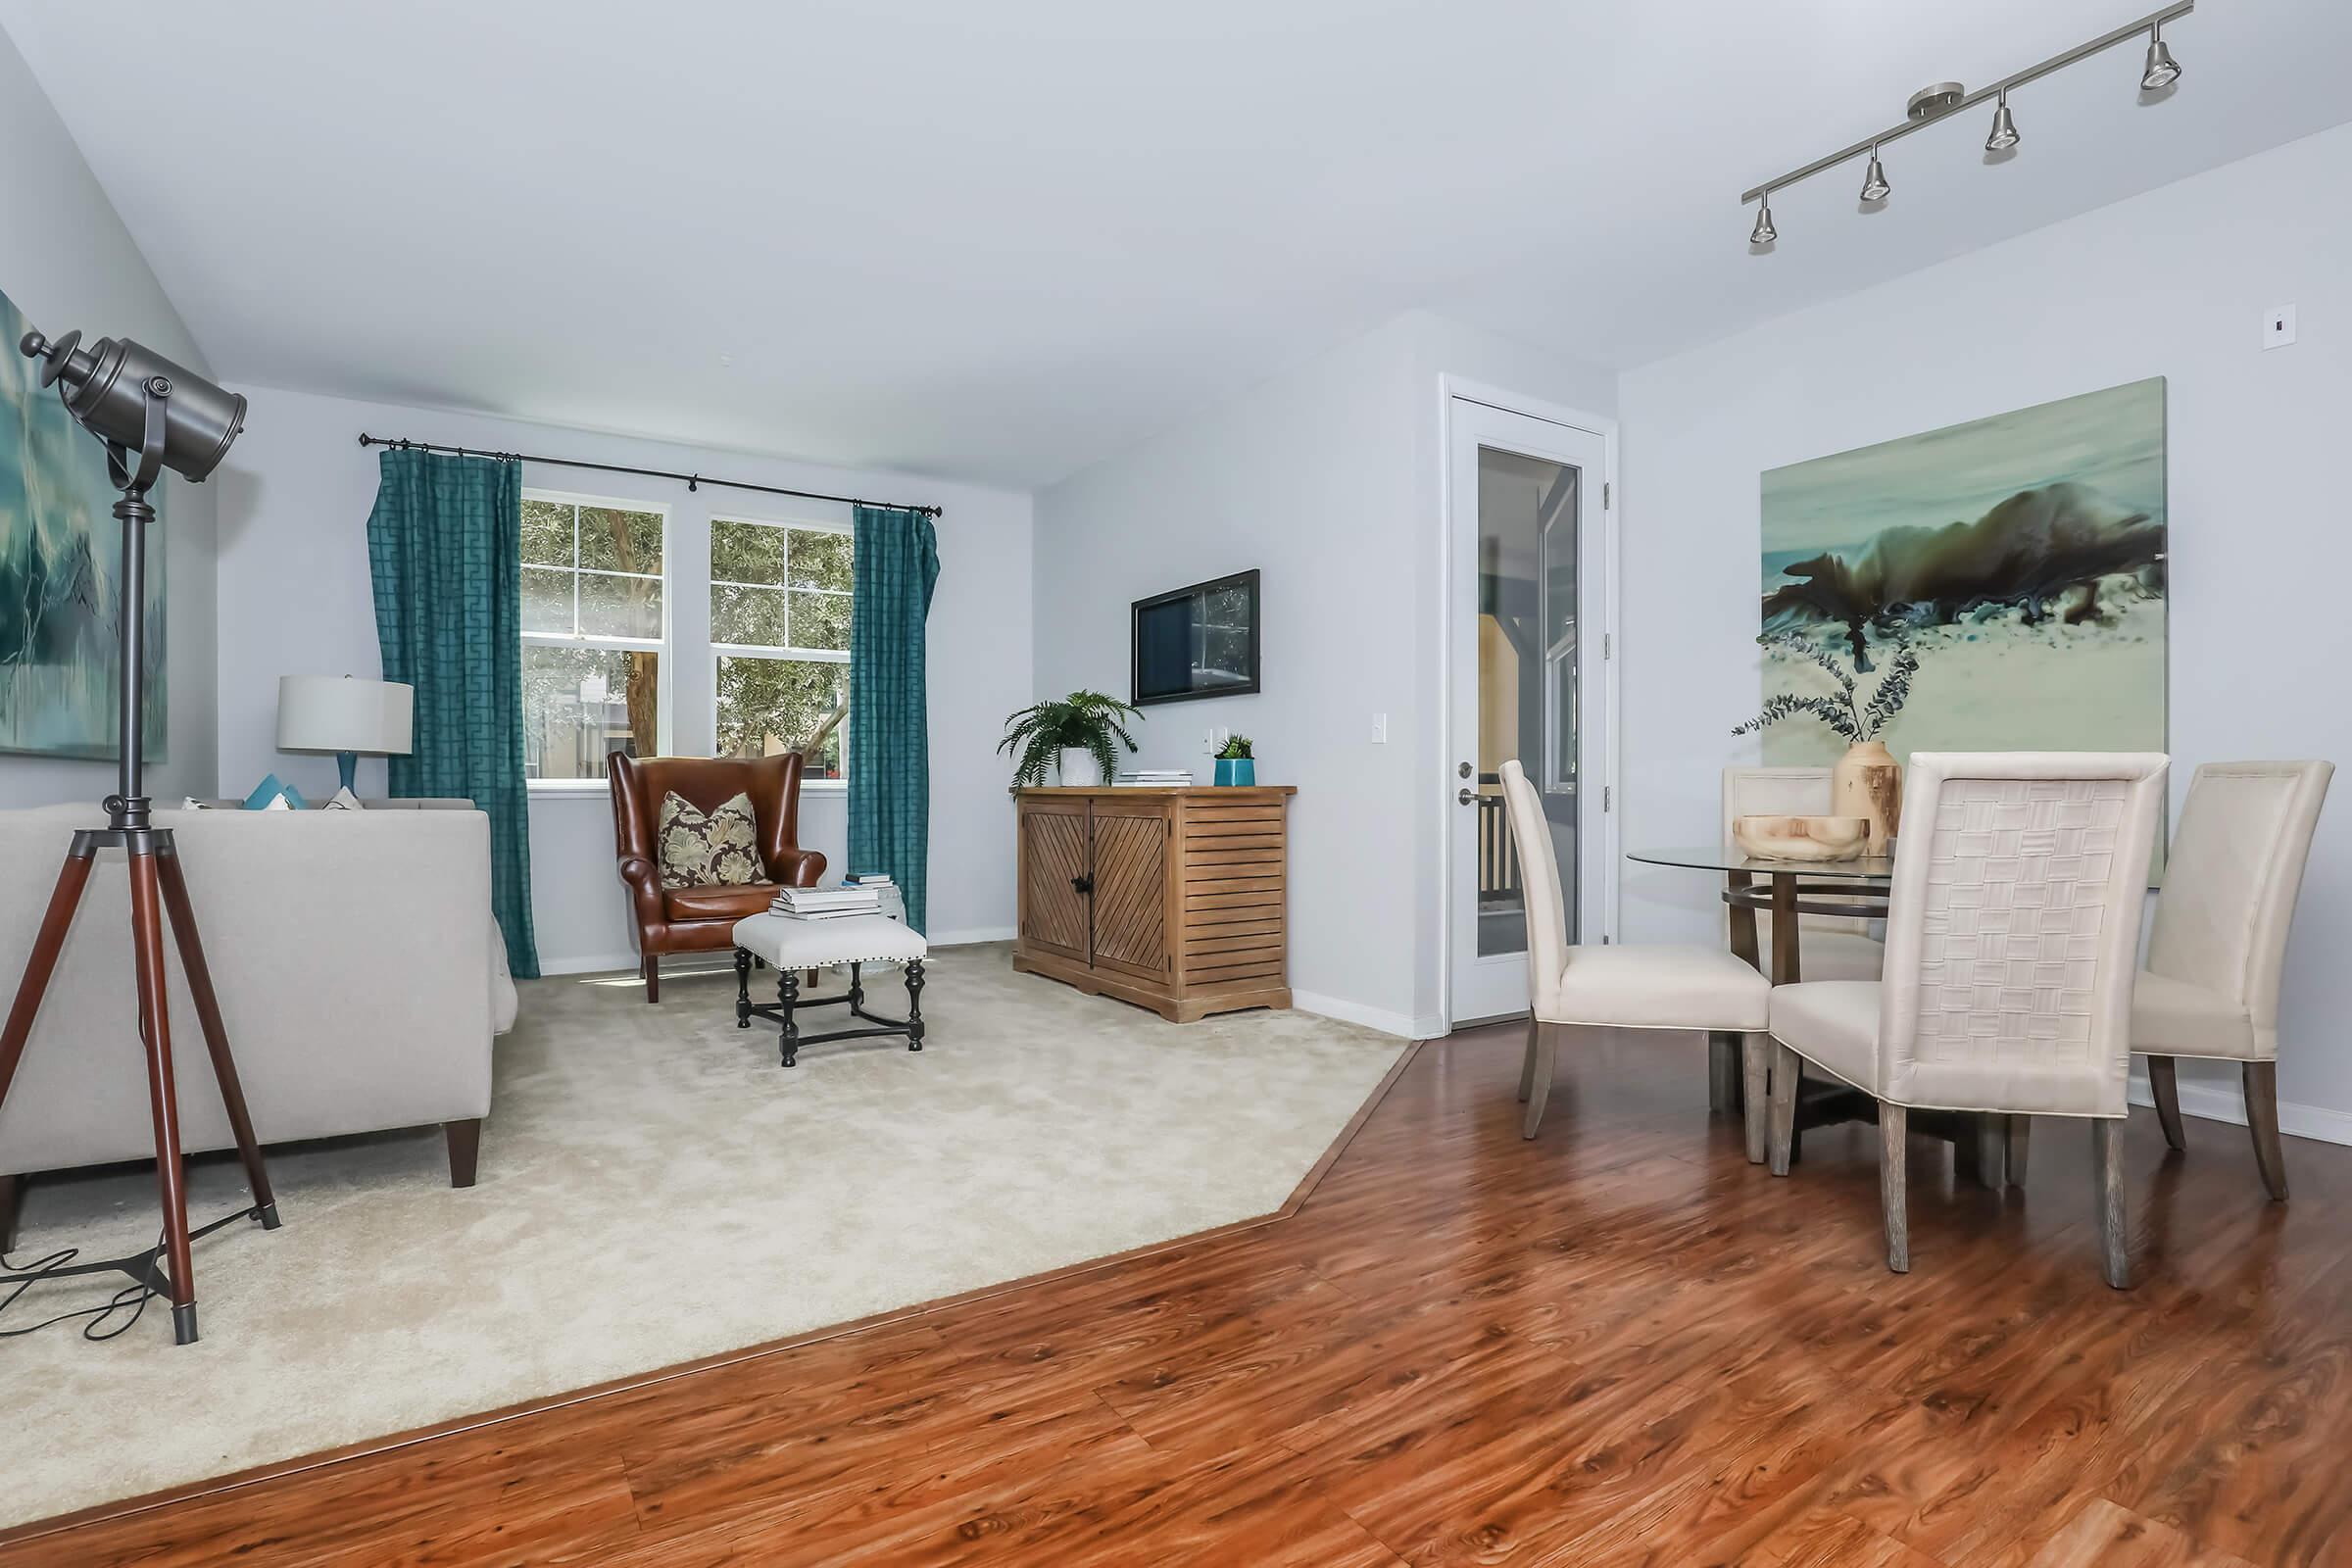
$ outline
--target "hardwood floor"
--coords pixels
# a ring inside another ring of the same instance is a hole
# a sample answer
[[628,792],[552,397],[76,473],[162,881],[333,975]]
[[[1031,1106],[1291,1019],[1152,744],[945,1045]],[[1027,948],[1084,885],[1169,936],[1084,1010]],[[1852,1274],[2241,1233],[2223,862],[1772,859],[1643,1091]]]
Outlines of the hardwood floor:
[[1608,1042],[1564,1052],[1548,1117],[1533,1144],[1518,1137],[1518,1026],[1426,1046],[1297,1215],[1276,1223],[599,1398],[25,1540],[0,1551],[0,1564],[1413,1564],[2190,1565],[2352,1563],[2352,1151],[2290,1140],[2294,1202],[2268,1203],[2244,1129],[2192,1119],[2187,1155],[2167,1154],[2152,1113],[2136,1112],[2127,1141],[2135,1291],[2101,1283],[2087,1129],[2053,1119],[2036,1127],[2030,1189],[2002,1197],[1952,1180],[1948,1145],[1909,1144],[1913,1272],[1883,1269],[1875,1128],[1813,1131],[1789,1179],[1745,1163],[1738,1125],[1707,1113],[1704,1043]]

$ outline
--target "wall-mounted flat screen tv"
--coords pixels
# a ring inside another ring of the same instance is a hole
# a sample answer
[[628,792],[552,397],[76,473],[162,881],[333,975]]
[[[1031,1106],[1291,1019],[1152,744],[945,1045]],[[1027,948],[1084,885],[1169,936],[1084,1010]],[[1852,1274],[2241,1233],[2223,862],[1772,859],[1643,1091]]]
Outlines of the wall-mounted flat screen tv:
[[1132,603],[1132,701],[1135,706],[1257,692],[1259,688],[1259,570],[1252,569]]

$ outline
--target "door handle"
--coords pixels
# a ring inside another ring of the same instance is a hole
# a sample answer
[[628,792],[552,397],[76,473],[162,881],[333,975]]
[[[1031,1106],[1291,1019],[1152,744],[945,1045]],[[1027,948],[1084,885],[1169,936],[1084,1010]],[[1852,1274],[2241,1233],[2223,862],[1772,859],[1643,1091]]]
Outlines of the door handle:
[[1457,803],[1466,806],[1475,806],[1480,798],[1471,788],[1462,788],[1457,793]]
[[1091,895],[1094,890],[1094,882],[1091,876],[1079,876],[1070,879],[1073,891],[1081,895]]

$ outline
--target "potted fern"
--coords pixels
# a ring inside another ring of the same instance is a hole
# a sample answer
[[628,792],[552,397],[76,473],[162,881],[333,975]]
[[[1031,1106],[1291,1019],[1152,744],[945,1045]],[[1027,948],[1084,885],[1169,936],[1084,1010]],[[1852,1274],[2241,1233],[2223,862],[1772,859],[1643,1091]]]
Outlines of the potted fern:
[[1908,637],[1901,637],[1867,701],[1859,700],[1855,678],[1835,656],[1799,633],[1778,631],[1756,639],[1774,657],[1802,659],[1821,666],[1837,686],[1837,696],[1776,693],[1767,698],[1758,715],[1735,727],[1734,735],[1756,732],[1783,718],[1812,716],[1848,743],[1847,752],[1832,767],[1832,802],[1834,813],[1866,818],[1869,824],[1869,854],[1884,854],[1899,829],[1901,767],[1880,737],[1905,704],[1921,662]]
[[1016,758],[1015,788],[1043,785],[1049,763],[1054,765],[1060,785],[1098,788],[1108,783],[1115,771],[1118,744],[1132,753],[1138,748],[1122,721],[1142,717],[1135,709],[1102,693],[1079,689],[1063,699],[1045,701],[1007,716],[1007,730],[998,749]]

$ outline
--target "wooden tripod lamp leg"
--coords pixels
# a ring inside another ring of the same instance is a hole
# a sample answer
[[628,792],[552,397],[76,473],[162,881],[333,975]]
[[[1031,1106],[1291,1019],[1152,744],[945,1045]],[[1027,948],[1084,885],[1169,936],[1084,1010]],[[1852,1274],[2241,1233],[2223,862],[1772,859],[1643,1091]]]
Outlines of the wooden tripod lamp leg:
[[0,1027],[0,1102],[4,1104],[94,861],[95,850],[76,845],[63,864],[5,1025]]
[[280,1224],[272,1192],[228,1042],[218,1000],[210,975],[181,865],[175,853],[166,848],[156,858],[160,888],[214,1071],[262,1226],[275,1230]]
[[198,1339],[191,1249],[171,1043],[157,858],[152,849],[133,847],[128,857],[131,923],[141,1037],[146,1049],[160,1200],[175,1341],[183,1346]]

